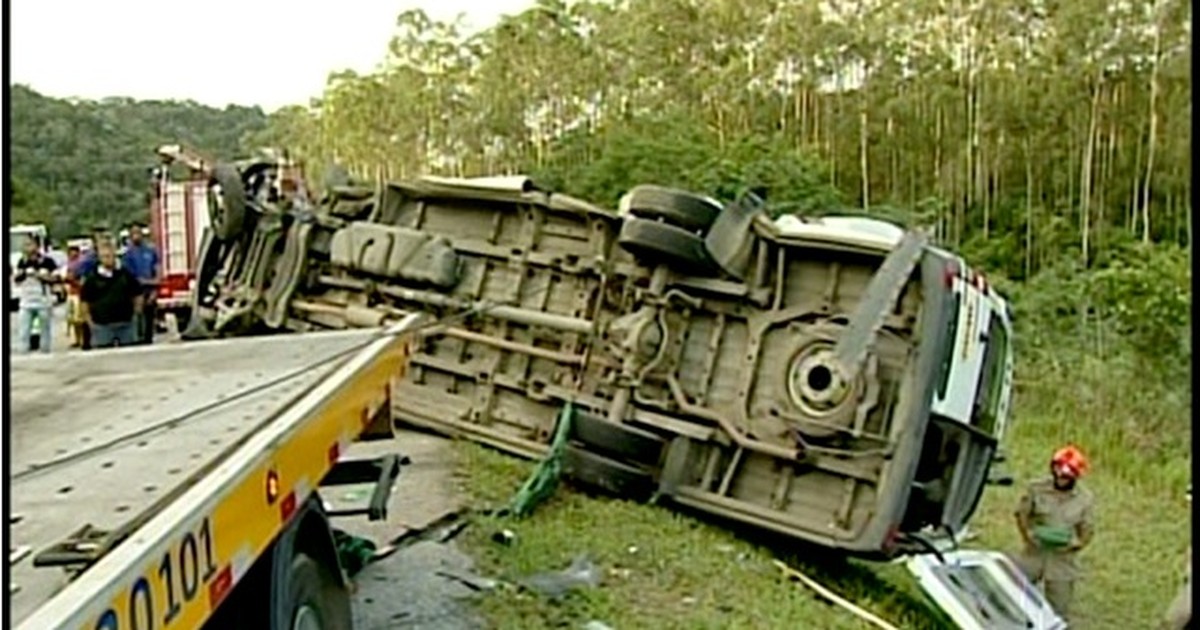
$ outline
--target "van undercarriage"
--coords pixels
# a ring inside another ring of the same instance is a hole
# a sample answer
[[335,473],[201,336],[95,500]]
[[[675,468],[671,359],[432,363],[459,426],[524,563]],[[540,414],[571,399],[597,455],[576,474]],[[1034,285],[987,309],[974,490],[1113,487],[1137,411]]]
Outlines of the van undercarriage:
[[567,406],[572,429],[563,467],[570,477],[630,498],[663,500],[857,555],[883,557],[915,549],[912,535],[925,528],[962,529],[979,499],[996,443],[988,433],[931,419],[930,408],[949,348],[946,276],[958,259],[926,244],[921,235],[873,221],[863,226],[816,220],[771,221],[761,201],[750,196],[723,206],[706,198],[652,186],[632,189],[616,212],[537,188],[523,177],[499,181],[421,179],[372,187],[335,188],[315,207],[256,194],[248,179],[235,208],[247,227],[231,238],[206,238],[190,337],[381,326],[417,310],[439,315],[395,387],[392,410],[399,421],[533,458],[543,455]]

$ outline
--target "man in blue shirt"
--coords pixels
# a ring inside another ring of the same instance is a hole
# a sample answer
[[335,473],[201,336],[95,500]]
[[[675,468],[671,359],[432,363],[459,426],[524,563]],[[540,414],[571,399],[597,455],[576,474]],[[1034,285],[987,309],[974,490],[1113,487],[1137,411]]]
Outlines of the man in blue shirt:
[[139,282],[143,290],[142,308],[136,323],[138,344],[151,344],[155,325],[155,306],[157,290],[160,281],[158,253],[151,243],[146,242],[144,235],[144,225],[134,223],[129,230],[129,242],[122,257],[122,266],[130,272]]

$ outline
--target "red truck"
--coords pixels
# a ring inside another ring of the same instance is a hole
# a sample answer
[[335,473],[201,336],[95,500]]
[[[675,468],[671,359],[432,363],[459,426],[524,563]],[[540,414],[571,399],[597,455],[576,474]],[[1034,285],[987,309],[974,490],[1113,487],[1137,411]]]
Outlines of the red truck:
[[[204,232],[210,226],[209,189],[210,174],[207,160],[178,145],[164,145],[156,150],[162,164],[153,170],[150,228],[154,243],[159,253],[162,277],[157,296],[158,325],[161,329],[167,325],[167,315],[171,315],[178,330],[182,332],[191,316],[191,294],[195,287],[196,258]],[[177,179],[172,177],[172,167],[175,163],[186,168],[186,175]]]

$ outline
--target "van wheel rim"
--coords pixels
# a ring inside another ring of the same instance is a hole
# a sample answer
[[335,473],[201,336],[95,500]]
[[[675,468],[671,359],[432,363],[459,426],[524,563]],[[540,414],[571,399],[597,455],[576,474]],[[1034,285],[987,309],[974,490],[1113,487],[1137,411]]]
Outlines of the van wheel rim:
[[310,606],[306,605],[302,605],[296,612],[292,626],[292,630],[322,630],[319,616],[316,610]]

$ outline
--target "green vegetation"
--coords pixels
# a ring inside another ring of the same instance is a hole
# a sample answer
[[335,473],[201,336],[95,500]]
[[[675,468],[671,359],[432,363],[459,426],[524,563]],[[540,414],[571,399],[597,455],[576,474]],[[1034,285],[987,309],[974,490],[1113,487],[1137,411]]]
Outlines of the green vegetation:
[[[674,184],[727,198],[745,187],[766,186],[778,212],[828,213],[851,209],[927,228],[946,246],[962,252],[1012,298],[1017,317],[1018,393],[1008,451],[1019,485],[1043,473],[1051,450],[1064,441],[1076,441],[1094,461],[1088,484],[1097,492],[1099,527],[1078,597],[1089,628],[1146,628],[1170,600],[1189,537],[1182,494],[1190,472],[1191,4],[1180,0],[1109,0],[844,3],[709,0],[545,1],[475,35],[412,10],[400,15],[388,58],[377,74],[338,74],[314,104],[280,109],[261,130],[258,111],[122,101],[73,104],[14,88],[12,127],[15,213],[45,212],[69,229],[100,218],[112,221],[142,211],[144,172],[155,144],[180,140],[221,155],[231,154],[245,131],[250,145],[286,145],[306,159],[312,174],[337,161],[361,178],[526,172],[563,191],[608,204],[637,183]],[[763,549],[661,510],[565,493],[520,527],[521,545],[502,550],[475,539],[488,565],[506,575],[562,567],[585,542],[605,567],[621,564],[633,573],[559,607],[502,594],[486,606],[501,627],[528,627],[595,618],[623,627],[770,627],[787,619],[796,627],[859,627],[844,614],[815,602],[802,587],[780,583]],[[836,589],[905,627],[919,627],[915,600],[880,584],[903,585],[889,566],[875,574],[854,563],[852,570],[820,572]],[[471,450],[466,469],[481,499],[505,498],[521,481],[527,465]],[[985,545],[1012,550],[1017,542],[1010,513],[1019,488],[990,491],[974,524]]]
[[[585,552],[601,571],[600,587],[580,589],[555,603],[535,594],[509,588],[483,599],[483,611],[496,628],[577,628],[594,619],[616,628],[710,629],[739,628],[795,628],[850,629],[866,627],[850,613],[816,599],[802,584],[787,581],[771,561],[777,557],[872,612],[905,629],[937,628],[919,595],[903,578],[901,568],[826,558],[823,562],[810,559],[819,550],[797,550],[776,557],[769,541],[740,537],[728,530],[661,508],[574,492],[564,487],[528,519],[483,518],[464,532],[465,545],[479,561],[482,574],[510,582],[535,573],[565,569],[575,555]],[[467,487],[477,505],[502,506],[531,471],[532,464],[472,445],[464,445],[460,452]],[[509,547],[491,541],[493,533],[510,528],[517,536]]]
[[64,239],[86,233],[94,224],[103,223],[116,227],[134,220],[148,220],[149,169],[158,163],[153,150],[163,144],[181,143],[214,156],[232,158],[241,153],[241,137],[266,127],[266,115],[257,107],[229,106],[221,110],[190,102],[158,101],[136,101],[120,97],[97,101],[53,99],[19,84],[9,91],[11,170],[8,174],[13,191],[11,222],[46,223],[54,239]]

